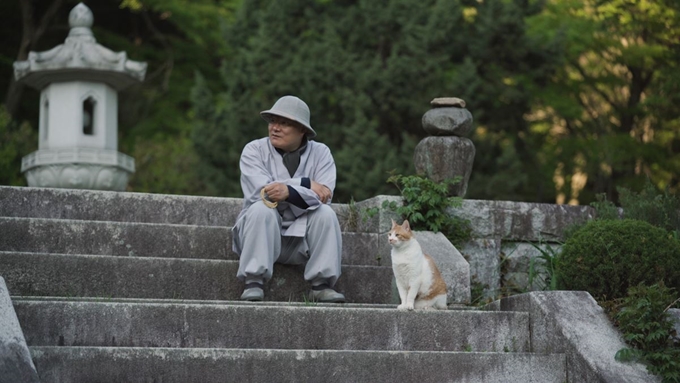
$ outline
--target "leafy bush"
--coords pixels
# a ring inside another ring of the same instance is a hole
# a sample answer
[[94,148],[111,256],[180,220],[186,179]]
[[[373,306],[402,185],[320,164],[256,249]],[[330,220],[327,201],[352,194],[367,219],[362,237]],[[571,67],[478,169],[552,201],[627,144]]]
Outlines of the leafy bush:
[[680,200],[666,190],[662,193],[658,193],[655,187],[648,181],[644,188],[640,193],[636,193],[624,188],[619,188],[620,199],[623,210],[624,218],[635,219],[645,221],[655,226],[663,228],[669,231],[680,231]]
[[[656,226],[672,232],[680,233],[680,199],[671,194],[667,190],[662,193],[658,192],[652,183],[648,181],[642,191],[637,193],[625,188],[618,188],[621,206],[623,211],[623,218],[634,219],[644,221]],[[613,202],[607,200],[605,194],[597,195],[597,201],[590,204],[595,208],[597,219],[615,219],[619,218],[619,209],[615,206]]]
[[556,274],[559,278],[558,285],[561,289],[574,290],[586,290],[598,300],[616,299],[624,297],[630,287],[643,283],[651,285],[661,281],[674,288],[680,288],[680,243],[667,231],[642,221],[624,219],[622,220],[592,220],[579,229],[566,241],[556,264]]
[[7,185],[22,186],[26,185],[26,181],[21,172],[21,165],[22,157],[37,149],[38,143],[37,133],[33,129],[28,122],[20,123],[16,121],[12,120],[4,105],[0,105],[0,185]]
[[596,211],[596,219],[612,220],[621,218],[619,210],[613,202],[608,200],[606,195],[607,194],[603,193],[596,196],[597,201],[590,204],[590,206],[594,207]]
[[627,343],[634,348],[621,349],[617,354],[616,359],[624,361],[635,360],[645,363],[650,372],[662,377],[663,382],[675,382],[680,383],[680,345],[674,344],[673,337],[675,333],[673,321],[669,318],[668,309],[679,302],[673,288],[666,287],[662,282],[648,287],[643,285],[632,287],[624,300],[622,310],[614,316]]
[[415,176],[392,175],[387,181],[394,184],[399,190],[404,200],[404,204],[400,206],[393,202],[384,201],[383,206],[397,212],[410,222],[413,227],[420,227],[433,232],[442,232],[454,245],[458,245],[470,239],[471,231],[469,221],[450,215],[447,210],[453,207],[460,207],[462,203],[462,197],[449,196],[449,186],[460,182],[460,177],[445,180],[437,183],[425,177]]

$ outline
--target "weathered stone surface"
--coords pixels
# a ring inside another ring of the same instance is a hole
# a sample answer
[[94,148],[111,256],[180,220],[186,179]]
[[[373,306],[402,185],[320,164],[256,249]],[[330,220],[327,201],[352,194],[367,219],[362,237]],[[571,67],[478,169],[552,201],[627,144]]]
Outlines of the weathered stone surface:
[[680,342],[680,309],[669,309],[668,311],[670,315],[671,320],[675,321],[674,322],[674,328],[676,332],[676,334],[675,338],[677,342]]
[[422,248],[424,253],[428,254],[433,257],[437,265],[447,286],[447,304],[465,304],[470,303],[470,268],[468,263],[461,254],[450,242],[443,234],[426,231],[422,232],[415,231],[415,236]]
[[525,241],[548,241],[552,242],[563,240],[565,230],[570,226],[577,223],[582,223],[593,218],[595,211],[591,206],[580,206],[504,201],[474,200],[464,200],[461,207],[449,209],[449,214],[470,220],[474,238],[502,238],[506,240]]
[[[393,211],[383,208],[383,204],[389,204],[393,203],[398,206],[403,204],[403,198],[399,196],[380,195],[375,197],[362,201],[356,203],[353,209],[363,218],[359,219],[360,225],[356,225],[355,231],[368,232],[386,233],[392,228],[392,220],[399,222],[403,219],[400,215]],[[343,214],[338,213],[339,220],[343,223]],[[374,211],[376,214],[368,214],[369,211]]]
[[[25,175],[29,186],[36,187],[71,188],[122,191],[126,189],[129,177],[135,170],[135,163],[133,158],[117,151],[92,148],[63,148],[50,150],[45,149],[34,152],[22,158],[22,166],[21,170]],[[65,158],[70,158],[74,162],[66,163]]]
[[65,189],[20,187],[0,186],[0,217],[25,217],[127,222],[135,222],[219,226],[230,226],[234,224],[243,204],[243,199],[142,193]]
[[[471,221],[472,237],[476,239],[500,238],[511,241],[552,242],[563,240],[565,229],[574,224],[585,222],[594,217],[595,211],[591,206],[579,206],[538,203],[530,203],[509,201],[473,200],[465,199],[460,207],[448,209],[447,214]],[[398,220],[402,219],[398,214],[382,207],[383,202],[401,204],[404,200],[398,196],[383,196],[375,197],[356,203],[356,207],[363,215],[365,211],[378,208],[377,213],[365,221],[357,231],[385,233],[391,229],[391,219]],[[0,187],[0,197],[3,188]]]
[[[0,266],[9,287],[15,295],[28,296],[111,297],[157,299],[230,300],[238,300],[244,285],[235,278],[239,261],[174,258],[161,258],[24,253],[0,251]],[[347,297],[349,303],[392,303],[391,285],[393,278],[392,268],[385,266],[365,266],[343,265],[341,277],[335,287]],[[275,264],[273,278],[265,284],[265,300],[278,301],[304,301],[311,285],[303,279],[304,267]]]
[[[17,316],[24,327],[27,342],[32,346],[75,346],[82,345],[104,347],[186,347],[219,348],[304,349],[349,350],[430,351],[464,351],[467,345],[472,350],[481,352],[500,351],[506,348],[515,352],[529,352],[529,315],[525,312],[488,312],[480,310],[402,311],[393,306],[371,307],[360,306],[348,307],[344,305],[309,306],[284,304],[278,305],[216,302],[174,301],[158,302],[111,300],[51,301],[22,299],[15,302]],[[486,331],[476,333],[481,326]]]
[[484,288],[484,297],[495,297],[499,294],[501,285],[500,284],[501,275],[500,264],[501,238],[480,238],[478,239],[473,239],[465,243],[460,249],[463,256],[468,262],[470,267],[471,283],[471,289],[474,283],[480,283]]
[[505,256],[504,263],[503,285],[515,291],[539,291],[546,290],[549,283],[545,260],[541,257],[544,253],[550,255],[555,254],[561,246],[557,244],[518,242],[512,242],[504,241],[501,246],[501,253]]
[[545,355],[497,352],[493,353],[464,352],[370,351],[235,349],[106,348],[83,347],[38,347],[33,349],[34,358],[45,372],[42,383],[83,382],[115,382],[144,383],[158,381],[160,375],[163,383],[183,383],[188,382],[215,383],[228,381],[241,382],[314,382],[336,383],[357,382],[388,383],[439,383],[443,382],[496,383],[518,382],[527,383],[562,383],[566,381],[566,362],[563,355]]
[[549,292],[534,292],[505,298],[490,305],[491,309],[500,309],[504,311],[522,311],[530,313],[532,352],[545,353],[566,353],[569,381],[573,382],[636,383],[660,382],[659,378],[649,374],[644,366],[638,363],[623,363],[615,360],[615,354],[621,349],[627,347],[621,335],[612,324],[602,309],[587,291],[551,291]]
[[465,108],[466,102],[462,99],[455,97],[442,97],[440,98],[436,98],[431,101],[430,104],[435,107],[451,107],[449,106],[456,107]]
[[416,173],[426,176],[433,181],[438,182],[460,176],[462,178],[460,183],[450,186],[450,195],[459,196],[464,196],[466,192],[468,183],[472,170],[475,154],[475,147],[471,140],[463,137],[426,137],[416,146],[414,156],[414,162]]
[[[176,258],[239,260],[238,255],[232,251],[232,227],[195,225],[177,225],[153,223],[142,223],[31,218],[0,217],[0,250],[22,252],[101,255]],[[390,247],[385,234],[342,232],[342,265],[390,266]]]
[[422,125],[424,130],[429,134],[433,136],[465,136],[471,132],[473,128],[473,119],[472,115],[467,109],[456,107],[440,107],[428,110],[422,117]]
[[6,285],[4,279],[0,276],[0,381],[5,382],[38,383],[39,379],[21,328],[18,320]]

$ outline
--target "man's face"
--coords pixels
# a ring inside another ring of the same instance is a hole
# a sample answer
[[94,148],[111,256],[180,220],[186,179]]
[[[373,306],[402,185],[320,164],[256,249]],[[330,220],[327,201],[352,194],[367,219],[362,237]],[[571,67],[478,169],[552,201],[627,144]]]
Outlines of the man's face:
[[270,116],[268,127],[270,141],[274,147],[289,152],[296,150],[301,144],[303,138],[306,133],[304,128],[295,122],[285,118],[277,116]]

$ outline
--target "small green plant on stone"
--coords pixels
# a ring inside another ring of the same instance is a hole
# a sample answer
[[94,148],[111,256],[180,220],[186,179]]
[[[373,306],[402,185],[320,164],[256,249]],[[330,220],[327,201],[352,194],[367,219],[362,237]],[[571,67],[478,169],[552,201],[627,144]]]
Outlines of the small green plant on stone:
[[518,352],[519,350],[517,343],[517,338],[513,336],[511,342],[512,340],[512,348],[513,352]]
[[462,206],[462,197],[449,196],[449,187],[460,182],[460,177],[445,180],[441,182],[435,182],[425,177],[415,176],[391,175],[386,182],[392,183],[398,188],[404,201],[403,205],[399,206],[395,202],[384,201],[382,207],[396,212],[409,221],[413,227],[421,228],[435,232],[441,232],[455,245],[459,245],[469,240],[471,236],[471,229],[469,221],[451,215],[446,211],[450,208]]
[[529,264],[528,284],[531,289],[535,284],[539,290],[557,290],[557,279],[558,281],[557,272],[558,268],[557,266],[559,250],[555,250],[555,248],[540,240],[538,245],[534,243],[529,244],[539,251],[541,255],[530,259]]
[[356,206],[356,203],[353,197],[349,201],[347,212],[342,218],[345,218],[341,221],[343,222],[342,229],[344,231],[357,231],[359,226],[360,217],[360,213]]
[[472,306],[477,306],[484,305],[489,303],[490,298],[486,298],[484,294],[485,290],[489,288],[489,285],[483,283],[478,280],[476,276],[472,276],[470,283],[470,291],[471,295],[470,304]]
[[318,302],[308,297],[307,294],[303,294],[302,296],[302,298],[303,296],[304,306],[318,306]]
[[619,351],[616,356],[617,360],[626,361],[636,360],[645,363],[650,372],[661,377],[664,383],[680,383],[680,343],[674,343],[673,337],[675,334],[673,322],[669,317],[668,311],[672,306],[677,306],[680,300],[677,296],[674,289],[666,287],[662,282],[651,286],[639,285],[631,288],[623,302],[623,307],[614,317],[627,343],[633,348],[626,348]]
[[375,215],[379,213],[380,209],[379,207],[373,207],[369,208],[365,208],[362,217],[364,223],[369,219],[373,218]]

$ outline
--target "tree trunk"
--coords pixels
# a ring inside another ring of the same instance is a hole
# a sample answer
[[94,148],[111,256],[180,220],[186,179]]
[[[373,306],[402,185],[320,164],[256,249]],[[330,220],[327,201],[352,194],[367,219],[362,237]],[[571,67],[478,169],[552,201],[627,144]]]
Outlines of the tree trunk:
[[[64,0],[53,0],[50,5],[41,18],[37,26],[34,20],[34,9],[32,0],[19,0],[22,19],[22,37],[17,56],[17,61],[23,61],[27,59],[29,52],[36,44],[45,32],[64,2]],[[24,88],[23,84],[16,82],[13,73],[5,97],[5,102],[6,108],[10,116],[14,116],[18,111]]]

